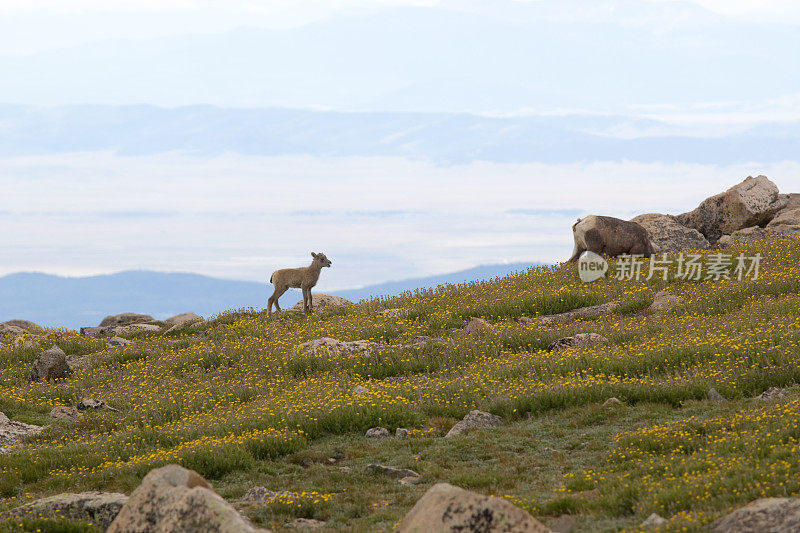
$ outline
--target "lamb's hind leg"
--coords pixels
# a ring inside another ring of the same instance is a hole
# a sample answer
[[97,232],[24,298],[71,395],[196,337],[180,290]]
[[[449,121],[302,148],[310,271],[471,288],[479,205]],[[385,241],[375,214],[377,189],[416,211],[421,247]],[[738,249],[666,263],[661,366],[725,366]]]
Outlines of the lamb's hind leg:
[[268,301],[269,305],[269,315],[273,314],[272,313],[272,306],[274,302],[277,313],[281,311],[279,304],[279,299],[288,289],[288,287],[282,287],[280,288],[276,286],[273,295],[269,297]]

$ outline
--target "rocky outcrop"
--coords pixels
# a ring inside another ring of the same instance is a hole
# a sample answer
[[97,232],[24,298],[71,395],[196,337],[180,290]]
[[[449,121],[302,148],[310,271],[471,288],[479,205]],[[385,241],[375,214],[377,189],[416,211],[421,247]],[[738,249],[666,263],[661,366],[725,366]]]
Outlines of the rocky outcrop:
[[729,235],[737,230],[753,226],[765,226],[788,203],[788,199],[780,194],[776,185],[763,175],[755,178],[749,177],[742,182],[724,192],[704,200],[695,210],[677,216],[676,220],[684,226],[698,230],[710,243],[714,243],[723,235]]
[[312,355],[331,355],[336,356],[366,353],[378,351],[387,347],[370,341],[360,340],[347,342],[328,337],[324,337],[303,343],[295,347],[295,352],[299,354]]
[[65,352],[55,345],[53,347],[39,354],[34,362],[30,373],[28,379],[33,382],[60,379],[67,377],[74,372],[67,362]]
[[449,438],[455,436],[460,435],[472,429],[487,428],[500,426],[504,424],[503,419],[499,416],[478,410],[472,410],[460,421],[450,429],[444,438]]
[[239,514],[232,506],[213,491],[210,484],[196,472],[174,464],[150,471],[122,508],[108,529],[108,533],[144,533],[163,532],[224,533],[265,531],[257,529]]
[[3,340],[9,343],[13,342],[17,337],[22,336],[28,333],[27,330],[15,325],[6,323],[0,323],[0,340]]
[[0,412],[0,453],[7,453],[15,444],[28,437],[40,433],[44,428],[40,426],[23,423],[10,420],[4,413]]
[[19,518],[33,516],[39,516],[47,518],[61,518],[90,521],[98,525],[104,530],[108,528],[128,500],[128,496],[120,493],[111,493],[91,491],[80,493],[64,493],[34,501],[25,505],[0,514],[0,519]]
[[610,314],[619,306],[620,302],[616,301],[593,306],[583,307],[559,314],[542,316],[534,318],[523,317],[519,320],[526,323],[532,323],[540,325],[545,325],[568,322],[579,319],[605,315]]
[[44,328],[30,321],[18,319],[14,319],[0,323],[0,328],[4,325],[14,326],[22,329],[29,333],[34,334],[40,334],[44,332]]
[[652,245],[654,253],[660,254],[683,250],[704,250],[710,247],[708,240],[698,230],[684,226],[677,221],[675,216],[660,214],[645,214],[632,218],[631,222],[636,222],[647,230]]
[[782,533],[792,533],[800,531],[800,498],[765,498],[754,501],[711,524],[711,532],[716,533],[750,533],[759,532]]
[[581,333],[570,337],[565,337],[552,342],[547,348],[547,352],[559,351],[570,348],[579,347],[587,347],[607,343],[608,339],[605,337],[595,333]]
[[115,326],[122,326],[132,324],[139,324],[153,322],[154,318],[148,315],[133,313],[122,313],[120,314],[108,316],[103,319],[99,325],[100,327]]
[[471,492],[445,483],[433,485],[406,515],[396,528],[399,533],[440,533],[457,531],[464,533],[489,533],[512,532],[549,533],[550,529],[523,510],[502,499]]
[[[312,304],[314,311],[319,311],[339,307],[344,307],[352,305],[354,303],[342,297],[319,293],[321,294],[312,294]],[[293,311],[303,311],[303,303],[301,300],[290,309]]]
[[645,314],[660,313],[679,306],[684,302],[684,298],[672,294],[666,290],[659,291],[654,297],[654,300],[652,304],[643,310]]

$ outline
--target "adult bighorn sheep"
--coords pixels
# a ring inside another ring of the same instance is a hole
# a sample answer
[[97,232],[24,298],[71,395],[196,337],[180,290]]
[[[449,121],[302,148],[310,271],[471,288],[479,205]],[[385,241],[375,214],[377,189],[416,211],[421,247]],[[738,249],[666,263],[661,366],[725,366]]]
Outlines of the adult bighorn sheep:
[[316,285],[323,267],[330,267],[332,263],[323,253],[317,253],[311,252],[312,262],[309,267],[281,269],[273,272],[270,278],[270,283],[274,284],[274,293],[269,297],[268,301],[269,305],[268,310],[270,316],[272,313],[272,306],[275,305],[276,311],[281,311],[278,300],[289,288],[301,288],[303,296],[303,307],[305,313],[310,313],[313,308],[312,302],[311,289]]
[[605,216],[590,215],[582,219],[578,219],[577,223],[573,225],[573,233],[575,244],[573,255],[567,262],[576,262],[584,251],[588,250],[609,257],[613,257],[623,254],[641,254],[649,258],[653,253],[653,248],[646,230],[637,223]]

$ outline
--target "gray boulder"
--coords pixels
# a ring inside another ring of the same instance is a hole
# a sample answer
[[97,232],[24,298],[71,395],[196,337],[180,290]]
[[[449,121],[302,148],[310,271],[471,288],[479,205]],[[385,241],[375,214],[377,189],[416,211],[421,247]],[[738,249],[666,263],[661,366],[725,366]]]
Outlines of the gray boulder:
[[586,347],[608,343],[608,339],[605,337],[595,333],[582,333],[569,337],[565,337],[552,342],[547,348],[547,352],[559,351],[576,347]]
[[0,323],[0,339],[3,339],[10,343],[19,336],[25,335],[29,332],[21,327],[12,324],[4,323]]
[[74,372],[67,362],[65,352],[55,345],[53,347],[39,354],[34,362],[28,379],[35,382],[61,379],[67,377]]
[[372,438],[379,439],[388,438],[390,435],[388,429],[381,427],[374,427],[367,430],[365,434],[365,438]]
[[704,250],[710,247],[708,240],[696,229],[687,227],[679,223],[674,216],[652,213],[640,215],[630,220],[636,222],[647,230],[652,245],[654,253],[660,254],[683,250]]
[[[319,293],[321,294],[312,294],[312,302],[313,310],[317,311],[339,307],[347,307],[354,303],[342,297]],[[303,303],[301,300],[290,309],[294,311],[303,311]]]
[[513,532],[550,533],[550,529],[523,510],[502,499],[471,492],[445,483],[432,486],[405,516],[397,527],[398,533],[448,533],[457,531],[464,533],[509,533]]
[[120,493],[111,493],[92,491],[80,493],[64,493],[34,501],[23,506],[15,508],[0,514],[0,519],[6,519],[30,516],[40,516],[48,518],[64,518],[72,520],[83,520],[90,521],[98,525],[104,530],[108,528],[128,500],[128,496]]
[[210,484],[197,472],[172,464],[151,471],[146,475],[137,489],[133,492],[108,529],[108,533],[166,533],[170,532],[215,533],[246,533],[260,531],[245,519],[227,502],[213,491]]
[[464,329],[464,333],[470,336],[478,336],[486,332],[489,328],[489,324],[484,319],[476,317],[472,317]]
[[714,533],[754,533],[758,532],[781,533],[794,533],[800,530],[800,498],[763,498],[755,501],[729,514],[713,523],[710,530]]
[[41,426],[33,425],[15,421],[11,421],[4,413],[0,412],[0,453],[6,452],[19,442],[28,437],[40,433],[44,428]]
[[763,175],[755,178],[750,177],[724,192],[704,200],[695,210],[677,216],[676,220],[684,226],[698,230],[710,243],[714,243],[723,235],[729,235],[737,230],[753,226],[764,226],[782,209],[787,205],[788,199],[780,194],[776,185]]
[[472,410],[460,421],[451,428],[444,438],[449,438],[455,436],[460,435],[472,429],[496,427],[504,424],[503,419],[499,416],[478,410]]
[[104,318],[99,325],[100,327],[115,326],[122,326],[132,324],[140,324],[154,321],[154,318],[148,315],[133,313],[122,313],[115,315],[111,315]]

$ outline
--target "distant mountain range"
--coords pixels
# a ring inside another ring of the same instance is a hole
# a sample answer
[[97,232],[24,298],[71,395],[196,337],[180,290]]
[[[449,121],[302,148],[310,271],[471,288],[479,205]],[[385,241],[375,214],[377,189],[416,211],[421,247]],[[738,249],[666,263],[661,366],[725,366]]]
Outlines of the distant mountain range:
[[[149,271],[127,271],[114,274],[73,278],[37,273],[18,273],[0,277],[0,322],[16,318],[30,320],[42,326],[76,329],[82,326],[95,326],[107,315],[125,312],[140,312],[161,319],[181,313],[191,311],[206,317],[234,309],[245,308],[263,309],[272,290],[272,286],[256,282],[224,280],[195,274],[153,272]],[[516,263],[512,264],[481,266],[466,270],[429,277],[389,282],[357,289],[337,291],[330,293],[355,301],[381,295],[392,296],[408,290],[433,287],[446,283],[458,283],[501,276],[526,269],[531,264]],[[281,299],[281,308],[289,308],[300,300],[300,290],[290,290]]]
[[626,159],[645,162],[687,162],[708,164],[795,160],[800,142],[800,122],[762,123],[746,128],[729,128],[708,138],[688,134],[676,126],[651,119],[621,115],[583,114],[497,118],[467,114],[427,113],[349,113],[268,108],[256,109],[236,109],[199,106],[168,108],[149,106],[73,106],[46,108],[0,104],[0,157],[90,151],[110,151],[124,156],[145,155],[177,151],[194,155],[218,155],[224,153],[271,156],[303,154],[328,157],[359,156],[388,156],[425,159],[447,163],[463,163],[472,161],[565,163],[597,160],[612,161]]

